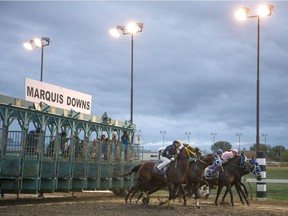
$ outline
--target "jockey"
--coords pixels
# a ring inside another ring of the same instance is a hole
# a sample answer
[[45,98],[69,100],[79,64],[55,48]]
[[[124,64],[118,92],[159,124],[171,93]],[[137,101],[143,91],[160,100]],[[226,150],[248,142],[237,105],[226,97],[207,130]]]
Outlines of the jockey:
[[221,159],[221,157],[223,153],[222,149],[220,147],[219,149],[217,149],[216,153]]
[[165,147],[162,147],[158,149],[158,160],[160,160],[160,157],[165,149]]
[[160,156],[161,163],[156,166],[158,167],[156,167],[158,170],[159,171],[167,165],[171,163],[171,161],[174,161],[175,159],[175,158],[179,152],[179,147],[181,146],[182,142],[179,140],[175,140],[172,145],[167,146]]
[[223,163],[225,163],[229,160],[227,159],[231,159],[234,158],[237,154],[238,156],[238,150],[236,149],[231,149],[229,150],[224,152],[221,157],[223,161]]
[[215,158],[212,165],[210,165],[204,170],[206,171],[205,174],[205,178],[207,179],[218,178],[219,176],[219,172],[222,165],[222,161],[220,157],[215,157]]

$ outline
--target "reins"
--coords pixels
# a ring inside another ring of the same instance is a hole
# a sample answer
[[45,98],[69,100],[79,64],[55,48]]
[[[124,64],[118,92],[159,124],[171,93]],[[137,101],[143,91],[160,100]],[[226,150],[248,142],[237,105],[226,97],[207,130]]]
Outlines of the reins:
[[[190,156],[192,155],[196,156],[198,155],[187,147],[185,145],[184,148],[186,151],[188,157],[186,158],[182,158],[185,159],[189,160]],[[189,161],[187,161],[187,166],[183,176],[186,176],[187,172],[189,168]]]
[[[241,165],[234,164],[228,161],[227,164],[229,164],[236,167],[241,168],[245,168],[246,170],[246,165],[250,164],[248,163],[250,162],[243,163],[245,164]],[[240,160],[240,164],[241,164],[242,158],[244,156],[239,156],[241,157]]]

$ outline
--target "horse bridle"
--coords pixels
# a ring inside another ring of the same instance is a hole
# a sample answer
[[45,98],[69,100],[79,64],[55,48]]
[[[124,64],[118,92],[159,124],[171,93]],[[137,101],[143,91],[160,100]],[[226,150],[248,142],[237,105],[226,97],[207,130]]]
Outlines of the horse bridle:
[[[247,158],[241,155],[240,154],[241,159],[240,157],[241,161],[240,159],[240,165],[233,164],[229,162],[226,164],[229,164],[233,166],[240,167],[238,168],[243,168],[248,171],[249,171],[248,167],[247,169],[248,165],[252,165],[248,162],[250,161],[247,161]],[[244,165],[243,162],[243,157],[244,159]]]

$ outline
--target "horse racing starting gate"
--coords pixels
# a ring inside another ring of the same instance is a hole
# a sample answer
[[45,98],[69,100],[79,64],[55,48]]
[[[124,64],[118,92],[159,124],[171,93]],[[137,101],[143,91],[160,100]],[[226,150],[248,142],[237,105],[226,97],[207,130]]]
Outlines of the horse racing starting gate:
[[[102,117],[52,107],[43,103],[34,103],[6,96],[0,95],[0,193],[7,193],[17,194],[26,193],[45,193],[77,191],[88,190],[107,190],[117,191],[125,190],[133,184],[133,177],[121,177],[121,175],[130,171],[133,166],[139,164],[139,145],[133,145],[133,141],[135,126],[126,121],[124,122],[113,120],[105,113]],[[128,145],[122,143],[121,138],[125,131],[128,133]],[[105,134],[105,139],[99,139]]]

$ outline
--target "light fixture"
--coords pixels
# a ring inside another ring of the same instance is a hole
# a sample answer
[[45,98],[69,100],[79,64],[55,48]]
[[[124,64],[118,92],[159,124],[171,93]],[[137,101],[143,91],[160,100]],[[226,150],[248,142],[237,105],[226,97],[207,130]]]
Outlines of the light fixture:
[[23,43],[23,46],[28,50],[33,50],[34,45],[37,48],[41,48],[41,73],[40,80],[42,83],[43,77],[43,59],[44,51],[44,47],[49,45],[50,43],[50,38],[46,37],[42,37],[41,39],[37,38],[35,38],[29,42],[27,42]]
[[115,28],[110,29],[109,32],[111,36],[116,37],[120,37],[120,32],[122,32],[124,36],[125,35],[131,35],[131,80],[130,78],[131,82],[130,101],[130,123],[133,124],[133,78],[133,73],[134,65],[133,67],[134,62],[133,57],[134,59],[134,34],[141,32],[142,32],[143,28],[143,23],[133,22],[131,23],[130,23],[125,26],[119,25]]
[[261,17],[270,16],[272,15],[272,13],[274,6],[269,4],[264,4],[266,5],[260,5],[257,9],[257,15]]

